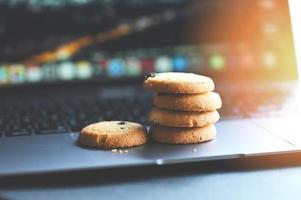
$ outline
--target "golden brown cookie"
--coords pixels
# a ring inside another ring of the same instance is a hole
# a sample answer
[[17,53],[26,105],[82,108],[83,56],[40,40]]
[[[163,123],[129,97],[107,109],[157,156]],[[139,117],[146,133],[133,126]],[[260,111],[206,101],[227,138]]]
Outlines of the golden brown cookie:
[[145,144],[147,142],[147,138],[146,129],[141,125],[137,123],[130,122],[116,121],[104,121],[89,125],[83,128],[80,133],[78,141],[80,143],[88,146],[106,148],[115,148],[128,147]]
[[153,73],[148,76],[146,76],[146,78],[144,82],[144,87],[146,90],[161,93],[178,93],[187,94],[206,93],[214,90],[214,82],[208,77],[191,73],[171,72],[167,72],[165,73]]
[[172,127],[201,127],[210,124],[212,124],[218,121],[220,117],[217,111],[196,112],[178,111],[167,110],[155,108],[150,112],[149,117],[149,121],[155,124]]
[[220,97],[218,93],[212,92],[208,92],[210,93],[196,94],[167,94],[165,93],[157,94],[154,99],[154,105],[155,105],[160,108],[167,109],[185,111],[210,111],[215,110],[221,108],[222,102]]
[[164,126],[155,125],[151,127],[150,132],[150,137],[154,140],[158,142],[170,144],[191,144],[205,142],[214,139],[216,136],[216,129],[214,125],[208,125],[203,127],[185,128],[166,127]]

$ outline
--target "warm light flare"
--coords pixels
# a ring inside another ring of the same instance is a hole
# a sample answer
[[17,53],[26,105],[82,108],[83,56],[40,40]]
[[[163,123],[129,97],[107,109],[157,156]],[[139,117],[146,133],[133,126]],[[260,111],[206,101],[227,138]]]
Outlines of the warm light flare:
[[298,73],[298,77],[301,77],[301,22],[300,24],[301,16],[301,1],[299,0],[289,0],[289,6],[291,15],[291,19],[293,31],[294,40],[296,59],[297,59]]

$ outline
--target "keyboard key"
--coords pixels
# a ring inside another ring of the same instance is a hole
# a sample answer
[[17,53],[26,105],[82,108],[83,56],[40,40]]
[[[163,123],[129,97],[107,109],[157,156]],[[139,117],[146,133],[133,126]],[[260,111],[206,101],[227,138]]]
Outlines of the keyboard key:
[[[45,134],[68,133],[68,131],[72,131],[76,132],[81,130],[86,125],[100,121],[107,120],[128,120],[142,123],[146,125],[148,123],[146,116],[152,106],[151,96],[134,96],[136,97],[118,98],[104,98],[92,97],[80,98],[80,97],[69,99],[62,98],[23,100],[20,102],[9,102],[4,105],[0,103],[0,128],[5,136],[22,135],[30,135],[31,133],[40,134]],[[6,122],[13,122],[13,124],[9,124]]]
[[14,136],[26,136],[31,135],[31,132],[28,130],[22,130],[18,131],[7,131],[5,134],[5,136],[9,137]]
[[64,133],[68,133],[68,131],[63,127],[58,127],[55,129],[49,129],[39,130],[35,132],[35,133],[39,135],[42,134],[55,134]]

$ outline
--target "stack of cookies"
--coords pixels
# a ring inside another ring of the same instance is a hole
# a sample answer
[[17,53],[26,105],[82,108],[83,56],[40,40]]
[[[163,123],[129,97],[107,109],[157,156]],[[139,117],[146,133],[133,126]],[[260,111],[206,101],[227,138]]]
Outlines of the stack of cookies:
[[176,144],[188,144],[199,143],[211,140],[216,137],[216,129],[214,125],[220,118],[217,109],[221,108],[222,103],[219,94],[212,92],[214,89],[214,82],[208,77],[190,73],[185,73],[169,72],[167,73],[158,73],[147,76],[144,83],[144,88],[149,91],[155,92],[154,104],[156,107],[149,113],[149,120],[152,124],[150,135],[153,140],[163,143]]

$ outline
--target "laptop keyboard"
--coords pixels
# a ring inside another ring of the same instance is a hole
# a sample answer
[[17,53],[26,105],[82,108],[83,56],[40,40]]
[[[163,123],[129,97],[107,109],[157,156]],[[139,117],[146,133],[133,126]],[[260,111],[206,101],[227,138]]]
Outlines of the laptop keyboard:
[[223,102],[223,108],[219,112],[223,119],[241,118],[274,117],[297,116],[301,116],[301,107],[299,102],[301,101],[301,93],[299,92],[299,88],[294,87],[294,85],[288,85],[284,87],[272,88],[266,88],[264,87],[256,89],[252,89],[246,90],[246,89],[229,94],[222,93],[221,95]]
[[152,106],[151,98],[146,96],[141,97],[129,98],[118,99],[120,98],[101,99],[96,97],[68,99],[42,99],[33,101],[11,102],[7,102],[0,105],[0,135],[9,137],[12,136],[30,135],[35,134],[37,135],[63,133],[80,131],[85,125],[95,122],[105,120],[119,120],[134,121],[147,125],[147,114]]
[[270,116],[279,116],[289,114],[290,109],[294,107],[292,100],[293,98],[291,94],[293,92],[286,90],[272,90],[268,91],[247,91],[243,92],[243,91],[237,93],[229,94],[223,94],[221,95],[223,102],[223,107],[220,111],[220,114],[226,118],[242,118]]
[[[52,134],[72,132],[79,132],[85,125],[99,121],[106,120],[118,120],[133,121],[148,125],[147,119],[148,113],[152,107],[152,99],[150,95],[140,95],[135,97],[131,96],[120,98],[79,97],[70,99],[62,98],[57,98],[29,100],[24,100],[16,102],[6,102],[0,103],[0,137],[3,136],[9,137],[16,136]],[[294,109],[296,108],[287,103],[290,101],[290,95],[286,92],[280,91],[263,92],[244,92],[224,95],[222,93],[223,108],[219,111],[223,119],[234,118],[242,118],[268,116],[282,116],[288,113],[289,108],[288,105]]]

